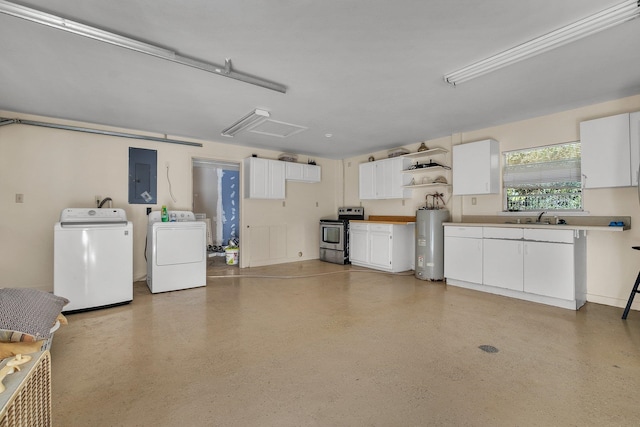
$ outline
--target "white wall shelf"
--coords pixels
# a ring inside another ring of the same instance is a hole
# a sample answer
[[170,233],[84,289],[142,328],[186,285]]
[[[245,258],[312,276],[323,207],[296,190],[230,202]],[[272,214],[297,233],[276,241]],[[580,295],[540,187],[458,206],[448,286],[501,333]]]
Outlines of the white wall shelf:
[[434,155],[445,154],[449,152],[447,149],[441,148],[434,148],[428,150],[411,153],[402,156],[402,157],[411,159],[429,157]]
[[431,187],[442,186],[447,187],[451,187],[451,185],[450,184],[436,183],[423,183],[425,184],[420,184],[408,185],[402,186],[405,188],[411,189],[416,188]]
[[402,173],[407,173],[412,174],[423,173],[435,170],[439,170],[446,169],[445,167],[441,166],[430,166],[430,167],[411,169],[403,170]]

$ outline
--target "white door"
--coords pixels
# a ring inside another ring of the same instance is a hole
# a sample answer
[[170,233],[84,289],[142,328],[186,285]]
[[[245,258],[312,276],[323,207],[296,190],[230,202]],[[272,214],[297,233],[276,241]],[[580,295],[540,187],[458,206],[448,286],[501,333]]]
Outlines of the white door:
[[573,300],[575,296],[574,263],[574,253],[572,244],[560,243],[532,242],[525,242],[524,247],[524,291],[530,293],[568,300]]
[[362,229],[356,228],[352,225],[349,232],[350,239],[349,246],[349,258],[352,263],[368,263],[369,261],[368,257],[369,247],[368,231],[366,227]]
[[286,179],[291,180],[302,181],[304,178],[304,169],[305,165],[300,163],[288,162],[286,164]]
[[582,122],[580,124],[581,152],[581,172],[584,177],[584,188],[601,188],[627,186],[631,186],[630,135],[630,117],[628,113]]
[[381,160],[376,162],[375,182],[376,198],[380,199],[389,198],[391,191],[391,186],[392,184],[390,179],[391,171],[391,165],[389,160]]
[[523,242],[514,240],[484,239],[483,244],[483,284],[497,287],[522,291],[523,289]]
[[360,164],[359,169],[359,195],[360,199],[376,199],[376,190],[375,186],[376,182],[376,164],[377,163],[373,162],[366,163]]
[[447,279],[455,279],[479,284],[482,283],[482,267],[482,253],[483,241],[479,238],[449,237],[445,237],[444,246],[445,244],[444,259],[444,274]]
[[640,112],[630,113],[630,150],[631,155],[630,157],[631,163],[632,185],[637,187],[640,170]]
[[268,183],[269,186],[268,191],[268,198],[275,199],[285,199],[285,186],[286,164],[285,162],[273,160],[268,160],[269,164]]
[[309,182],[321,182],[321,167],[317,165],[304,165],[303,172],[303,180]]
[[458,195],[499,193],[499,149],[498,142],[494,140],[485,140],[453,146],[453,165],[452,169],[453,185],[453,194]]
[[372,231],[370,233],[370,264],[386,269],[390,269],[392,266],[392,235],[390,232]]
[[268,183],[269,167],[267,159],[253,158],[254,157],[245,159],[245,198],[256,198],[261,199],[268,198]]

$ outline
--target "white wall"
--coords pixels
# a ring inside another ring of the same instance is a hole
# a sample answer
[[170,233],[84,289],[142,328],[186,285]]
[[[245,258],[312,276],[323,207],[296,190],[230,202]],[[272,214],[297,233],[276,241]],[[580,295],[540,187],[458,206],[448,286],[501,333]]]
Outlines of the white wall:
[[[632,216],[632,229],[625,232],[599,232],[591,231],[587,233],[587,301],[622,307],[626,304],[632,286],[640,268],[640,252],[630,248],[640,243],[640,208],[635,187],[623,188],[585,190],[583,195],[584,209],[592,215],[605,216]],[[449,137],[425,142],[429,148],[440,146],[450,149],[452,145],[490,138],[500,141],[500,151],[507,151],[579,140],[579,122],[586,120],[640,110],[640,95],[550,115],[469,132],[454,134]],[[502,210],[502,194],[494,195],[474,196],[478,204],[472,205],[472,196],[456,196],[451,198],[448,205],[454,220],[459,220],[464,215],[495,215]],[[424,195],[434,190],[414,189],[412,199],[384,201],[363,201],[367,215],[413,215],[417,206],[424,205]],[[350,203],[358,204],[358,164],[366,161],[369,154],[344,160],[347,186],[345,193]],[[388,156],[386,152],[372,153],[377,160]],[[412,152],[416,151],[419,143],[404,146]],[[633,307],[640,309],[640,297]],[[446,163],[451,165],[451,158],[447,157]],[[444,195],[451,195],[449,189]],[[450,183],[450,173],[447,177]]]
[[[205,141],[203,148],[15,124],[0,126],[0,272],[0,287],[27,287],[53,290],[53,226],[58,221],[61,210],[68,207],[95,207],[94,196],[99,195],[113,198],[113,207],[124,208],[134,227],[134,280],[146,277],[146,263],[144,259],[147,220],[146,209],[149,205],[128,205],[128,148],[134,147],[158,150],[158,204],[151,207],[157,211],[163,203],[170,209],[192,210],[192,158],[239,162],[254,153],[261,157],[276,159],[279,153]],[[340,161],[314,158],[322,168],[322,183],[312,184],[287,182],[287,202],[241,199],[241,242],[240,262],[243,267],[318,258],[318,222],[321,217],[334,215],[342,195],[342,170]],[[272,237],[285,244],[276,256],[248,248],[250,242],[258,247],[273,246],[273,242],[246,240],[248,230],[278,227],[285,232]],[[0,117],[18,118],[133,133],[131,130],[108,128],[93,125],[0,111]],[[166,173],[168,163],[171,188],[176,201],[171,200]],[[24,194],[24,203],[15,203],[16,193]],[[259,258],[251,260],[251,254],[259,254]]]
[[[147,271],[143,254],[146,231],[146,205],[127,205],[128,147],[158,149],[158,202],[177,209],[191,209],[192,197],[191,161],[192,157],[237,162],[254,153],[267,158],[277,158],[278,153],[205,141],[200,148],[17,125],[0,126],[0,272],[0,287],[33,287],[51,290],[53,274],[53,226],[64,207],[93,207],[95,194],[114,198],[114,207],[123,207],[134,224],[134,279],[143,279]],[[244,267],[318,258],[318,218],[335,215],[338,205],[363,205],[368,215],[413,215],[425,202],[425,194],[443,190],[454,219],[467,215],[494,215],[502,209],[502,195],[476,196],[477,204],[472,206],[470,196],[451,197],[450,189],[414,189],[410,200],[360,201],[358,195],[358,164],[367,161],[368,154],[343,160],[316,159],[322,170],[322,184],[310,184],[287,182],[287,201],[241,200],[241,240],[252,244],[241,247],[240,263]],[[588,301],[623,307],[640,267],[640,253],[630,248],[640,242],[640,210],[635,188],[584,190],[584,208],[593,215],[632,216],[632,230],[624,232],[589,232],[587,243]],[[455,144],[490,138],[498,140],[503,151],[579,140],[579,121],[640,110],[640,95],[529,120],[458,134],[426,142],[429,148],[442,147],[449,149]],[[163,167],[169,162],[173,193],[178,200],[174,203],[170,198]],[[53,120],[0,111],[0,116],[47,121]],[[15,193],[24,193],[24,204],[15,203]],[[433,159],[451,165],[449,154]],[[378,159],[387,157],[387,150],[372,154]],[[406,146],[412,153],[420,146],[417,142]],[[442,171],[449,181],[452,174]]]

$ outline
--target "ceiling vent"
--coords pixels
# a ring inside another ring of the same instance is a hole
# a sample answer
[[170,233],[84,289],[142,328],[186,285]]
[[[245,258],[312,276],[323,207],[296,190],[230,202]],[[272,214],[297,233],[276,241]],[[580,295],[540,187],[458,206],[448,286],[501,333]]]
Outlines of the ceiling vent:
[[267,119],[250,128],[249,132],[265,135],[283,138],[289,137],[293,135],[307,130],[307,128],[301,126],[269,119]]

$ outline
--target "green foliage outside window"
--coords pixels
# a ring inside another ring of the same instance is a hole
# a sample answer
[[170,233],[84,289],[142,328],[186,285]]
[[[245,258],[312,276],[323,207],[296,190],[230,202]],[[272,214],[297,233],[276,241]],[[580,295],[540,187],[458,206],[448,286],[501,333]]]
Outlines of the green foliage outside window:
[[582,210],[582,197],[580,173],[580,142],[567,143],[524,150],[513,151],[504,153],[504,170],[503,176],[506,207],[507,211],[576,210]]

